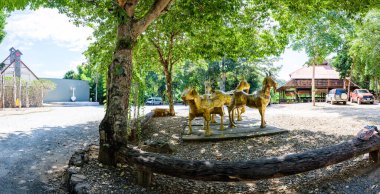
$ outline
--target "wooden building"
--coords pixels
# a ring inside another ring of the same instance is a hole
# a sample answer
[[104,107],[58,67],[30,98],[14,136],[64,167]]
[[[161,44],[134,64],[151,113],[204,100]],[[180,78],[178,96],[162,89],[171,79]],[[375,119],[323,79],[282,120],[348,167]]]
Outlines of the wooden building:
[[33,106],[33,99],[29,100],[29,87],[32,82],[39,79],[21,59],[22,53],[18,50],[12,47],[10,50],[10,54],[0,64],[0,108],[11,107],[20,107],[24,105],[28,107],[31,103]]
[[[305,66],[295,71],[289,75],[291,79],[284,85],[277,89],[280,95],[279,100],[280,103],[295,102],[311,102],[311,98],[312,94],[311,90],[312,86],[312,66]],[[340,79],[339,74],[335,69],[328,64],[325,63],[321,65],[315,66],[315,77],[316,99],[317,102],[325,101],[325,96],[329,90],[336,88],[348,88],[348,85],[350,85],[350,91],[360,87],[352,82],[350,84],[348,79]]]

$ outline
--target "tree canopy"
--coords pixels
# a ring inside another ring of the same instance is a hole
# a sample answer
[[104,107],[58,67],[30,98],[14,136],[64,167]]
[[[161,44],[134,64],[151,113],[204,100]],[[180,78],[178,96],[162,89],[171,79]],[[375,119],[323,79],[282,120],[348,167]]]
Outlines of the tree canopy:
[[341,47],[345,40],[345,36],[349,35],[350,32],[352,32],[352,26],[349,22],[349,19],[346,12],[329,11],[324,13],[314,14],[304,19],[308,23],[304,26],[299,26],[301,27],[295,31],[297,32],[293,38],[293,47],[297,50],[304,50],[309,58],[309,64],[321,64],[325,61],[327,56],[332,53],[338,51]]
[[5,13],[1,10],[0,11],[0,44],[5,36],[5,32],[4,30],[6,22],[6,17]]
[[354,67],[354,73],[359,79],[363,80],[369,77],[372,77],[372,80],[378,80],[380,77],[380,44],[379,46],[380,38],[380,9],[375,9],[368,12],[364,19],[362,23],[356,26],[355,35],[351,42],[350,55],[353,59],[355,64]]

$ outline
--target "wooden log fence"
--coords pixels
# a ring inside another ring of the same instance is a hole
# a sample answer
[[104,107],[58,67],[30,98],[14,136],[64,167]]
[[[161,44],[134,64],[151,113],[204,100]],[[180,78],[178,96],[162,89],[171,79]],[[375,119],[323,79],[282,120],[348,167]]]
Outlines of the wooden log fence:
[[135,147],[128,147],[123,149],[122,153],[127,161],[137,167],[139,176],[139,185],[149,185],[152,179],[152,173],[158,173],[183,178],[207,181],[244,181],[265,179],[281,177],[305,172],[321,168],[341,162],[369,152],[370,160],[377,162],[379,161],[380,140],[380,135],[376,135],[367,141],[360,140],[356,138],[339,144],[295,154],[291,154],[278,157],[265,158],[247,161],[236,161],[232,162],[224,161],[210,161],[188,160],[165,156],[159,154],[144,152]]

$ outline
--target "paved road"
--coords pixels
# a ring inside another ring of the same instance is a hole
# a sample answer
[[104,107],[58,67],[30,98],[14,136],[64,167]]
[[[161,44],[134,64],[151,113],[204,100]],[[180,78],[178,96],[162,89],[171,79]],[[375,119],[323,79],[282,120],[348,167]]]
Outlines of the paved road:
[[[7,193],[35,193],[54,192],[48,182],[51,177],[57,172],[61,172],[66,167],[71,156],[75,151],[82,148],[91,143],[98,143],[98,126],[101,120],[104,116],[104,106],[97,107],[53,107],[30,109],[22,109],[21,111],[8,109],[4,111],[0,111],[0,194]],[[147,106],[142,110],[142,114],[148,113],[155,108],[167,108],[167,104],[162,106]],[[187,111],[187,107],[183,106],[179,106],[175,109],[182,113]]]
[[83,147],[88,144],[98,142],[98,126],[100,121],[104,115],[104,108],[100,106],[98,107],[62,107],[48,108],[42,112],[29,113],[23,114],[0,115],[0,193],[36,193],[53,192],[48,183],[50,175],[63,170],[74,151]]

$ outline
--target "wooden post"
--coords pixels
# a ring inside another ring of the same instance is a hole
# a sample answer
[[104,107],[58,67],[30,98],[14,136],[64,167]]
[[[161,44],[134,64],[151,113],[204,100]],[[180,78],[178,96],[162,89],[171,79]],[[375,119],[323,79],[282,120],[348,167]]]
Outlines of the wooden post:
[[26,108],[29,108],[30,104],[29,103],[29,86],[28,82],[26,82],[26,85],[25,92],[26,90],[25,95],[26,95],[25,98],[26,98],[25,105]]
[[352,76],[352,72],[354,68],[354,63],[352,63],[349,77],[348,90],[348,96],[350,101],[351,99],[350,95],[351,96],[350,94],[352,92],[350,91]]
[[149,187],[151,185],[153,177],[153,174],[150,168],[139,165],[134,165],[137,175],[137,184],[144,187]]
[[14,68],[13,75],[13,105],[12,107],[16,108],[17,93],[16,89],[17,89],[16,81],[15,70]]
[[19,93],[18,100],[19,98],[19,103],[18,106],[19,104],[19,109],[21,109],[22,105],[22,83],[21,76],[20,74],[19,81]]
[[43,85],[41,88],[41,106],[43,106],[44,90]]
[[375,162],[376,164],[379,160],[379,154],[380,150],[374,150],[376,151],[369,152],[369,160]]

